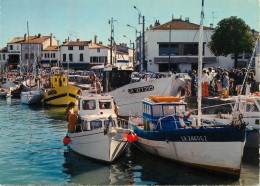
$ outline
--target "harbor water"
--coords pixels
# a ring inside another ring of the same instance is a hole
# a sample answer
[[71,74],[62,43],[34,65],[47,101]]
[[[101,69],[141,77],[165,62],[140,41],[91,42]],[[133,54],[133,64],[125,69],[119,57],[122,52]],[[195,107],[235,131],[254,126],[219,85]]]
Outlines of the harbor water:
[[118,185],[127,185],[131,184],[136,185],[214,185],[259,185],[259,149],[245,149],[242,165],[241,175],[239,179],[234,179],[213,174],[209,172],[196,169],[148,154],[132,144],[127,149],[123,156],[110,165],[106,165],[86,158],[74,153],[63,146],[62,140],[66,134],[67,127],[67,123],[64,116],[65,108],[48,108],[40,106],[34,106],[22,105],[19,99],[4,99],[0,98],[0,145],[1,149],[0,154],[0,184],[23,185],[59,185],[74,184],[107,185],[111,184]]

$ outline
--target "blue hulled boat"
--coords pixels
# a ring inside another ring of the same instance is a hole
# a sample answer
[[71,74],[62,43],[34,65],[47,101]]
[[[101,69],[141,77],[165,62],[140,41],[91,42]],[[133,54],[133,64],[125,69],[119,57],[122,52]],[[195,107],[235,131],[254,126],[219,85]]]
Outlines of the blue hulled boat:
[[174,97],[168,96],[152,96],[142,101],[143,109],[143,118],[135,118],[131,117],[129,121],[138,137],[137,144],[140,148],[145,150],[155,155],[207,169],[228,174],[239,176],[241,168],[241,163],[245,141],[246,134],[244,124],[238,125],[239,121],[237,121],[235,126],[233,121],[230,125],[223,125],[205,124],[199,125],[194,117],[186,111],[186,103],[180,101]]

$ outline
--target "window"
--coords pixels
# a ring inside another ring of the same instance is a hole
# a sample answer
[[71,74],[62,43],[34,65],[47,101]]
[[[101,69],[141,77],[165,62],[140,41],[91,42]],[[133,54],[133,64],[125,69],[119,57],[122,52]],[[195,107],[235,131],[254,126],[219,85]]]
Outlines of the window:
[[184,55],[198,55],[198,44],[184,44]]
[[81,52],[80,56],[80,60],[82,63],[83,59],[83,54]]
[[94,56],[90,57],[90,63],[98,63],[98,57]]
[[45,53],[45,58],[47,58],[47,53]]
[[164,116],[172,115],[175,114],[175,107],[172,105],[165,105],[163,106],[164,112]]
[[111,101],[99,101],[99,108],[102,109],[111,109],[112,107]]
[[97,53],[100,53],[100,48],[97,48]]
[[[110,122],[109,124],[109,120],[105,120],[104,123],[105,126],[109,126]],[[116,127],[115,122],[116,121],[112,120],[112,127]]]
[[84,50],[84,46],[79,46],[79,50]]
[[8,49],[13,50],[13,45],[10,45],[10,48]]
[[55,53],[52,53],[51,56],[51,58],[55,58]]
[[34,54],[30,54],[30,59],[34,59]]
[[97,121],[90,121],[90,128],[91,130],[96,129],[102,128],[102,121],[101,121],[95,120]]
[[66,61],[66,54],[63,54],[63,61]]
[[163,112],[162,114],[162,105],[155,105],[151,108],[153,108],[153,116],[162,116]]
[[0,53],[0,60],[2,60],[2,55]]
[[3,54],[3,60],[5,60],[5,54]]
[[73,61],[73,54],[69,54],[69,61]]
[[25,59],[28,59],[28,54],[26,52],[25,57]]
[[169,56],[169,51],[171,55],[179,55],[179,45],[177,44],[170,44],[170,49],[169,47],[169,43],[161,43],[163,44],[159,44],[159,56]]
[[83,100],[82,102],[82,106],[83,110],[95,110],[96,109],[96,105],[95,100]]
[[107,62],[107,57],[106,56],[102,56],[100,57],[99,58],[99,63],[103,63]]
[[68,46],[68,50],[73,50],[73,46]]

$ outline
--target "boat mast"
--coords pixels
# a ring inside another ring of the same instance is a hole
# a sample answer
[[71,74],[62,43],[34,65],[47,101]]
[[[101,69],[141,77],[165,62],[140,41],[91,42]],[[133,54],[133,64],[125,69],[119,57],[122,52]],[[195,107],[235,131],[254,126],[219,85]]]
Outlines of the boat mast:
[[201,108],[202,90],[202,82],[201,78],[202,74],[202,66],[203,44],[203,26],[204,10],[203,12],[204,4],[204,0],[202,0],[201,20],[200,24],[199,33],[199,48],[198,53],[199,51],[198,60],[198,96],[197,100],[198,104],[198,126],[202,125],[201,124],[201,119],[202,115]]
[[28,63],[29,75],[29,80],[30,92],[31,94],[31,82],[30,69],[31,71],[30,66],[31,68],[30,61],[30,50],[29,35],[29,27],[28,22],[27,20],[27,24],[28,38],[28,42],[27,40],[28,46],[28,57],[29,65]]

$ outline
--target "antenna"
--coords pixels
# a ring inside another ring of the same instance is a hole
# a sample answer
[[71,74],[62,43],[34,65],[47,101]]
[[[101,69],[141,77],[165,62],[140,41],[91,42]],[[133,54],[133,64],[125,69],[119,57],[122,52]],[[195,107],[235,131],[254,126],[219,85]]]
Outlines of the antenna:
[[212,19],[213,21],[212,26],[214,29],[214,19],[217,18],[217,16],[216,18],[214,14],[218,12],[214,12],[213,10],[212,15]]

